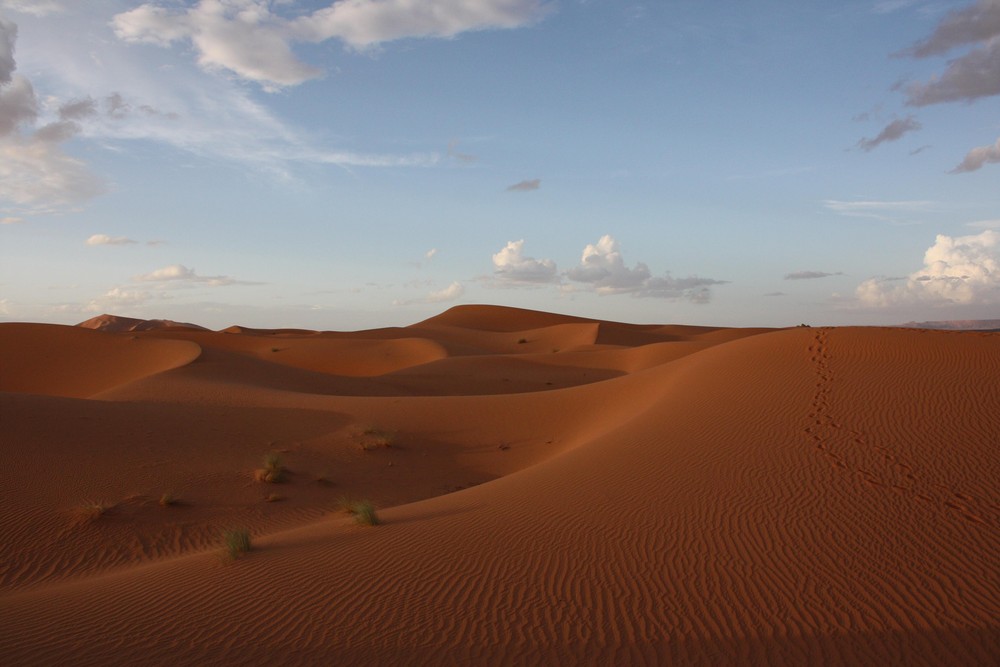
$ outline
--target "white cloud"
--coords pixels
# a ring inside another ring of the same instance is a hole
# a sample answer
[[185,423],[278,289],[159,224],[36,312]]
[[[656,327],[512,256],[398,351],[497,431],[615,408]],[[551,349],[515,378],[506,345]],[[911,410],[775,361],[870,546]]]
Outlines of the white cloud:
[[337,38],[356,50],[408,37],[451,37],[470,30],[519,27],[541,19],[548,7],[539,0],[436,0],[432,2],[415,2],[411,0],[343,0],[311,13],[288,19],[274,11],[281,5],[263,0],[201,0],[195,6],[176,10],[165,7],[160,3],[147,3],[114,17],[112,23],[117,37],[129,42],[145,42],[163,47],[188,39],[197,51],[198,64],[207,69],[225,69],[242,78],[260,83],[267,89],[296,85],[322,75],[322,70],[300,61],[291,48],[295,42],[322,42]]
[[253,285],[257,283],[238,280],[228,276],[203,276],[198,274],[192,269],[180,264],[174,264],[156,270],[150,273],[133,277],[134,282],[149,282],[160,283],[164,285],[172,283],[193,285],[198,284],[214,287],[240,284],[245,285]]
[[0,224],[18,224],[24,221],[21,217],[8,216],[6,217],[0,217]]
[[108,291],[100,297],[91,300],[82,308],[86,312],[107,312],[120,309],[141,306],[153,298],[152,294],[144,291],[130,290],[115,287]]
[[456,300],[464,295],[465,289],[463,285],[458,281],[454,281],[447,287],[441,290],[431,292],[427,297],[427,301],[433,303],[452,301]]
[[937,235],[934,245],[925,252],[923,268],[913,273],[904,280],[875,278],[864,281],[856,290],[856,296],[865,305],[878,307],[916,303],[939,304],[1000,304],[1000,232],[987,230],[975,235],[956,237]]
[[424,254],[425,260],[429,261],[435,257],[439,252],[437,248],[431,248]]
[[995,144],[977,147],[969,151],[963,160],[953,171],[953,173],[959,173],[975,171],[979,169],[987,163],[995,163],[1000,162],[1000,138],[998,138]]
[[94,246],[99,245],[124,245],[135,244],[138,242],[129,238],[120,236],[116,237],[112,237],[104,234],[96,234],[89,237],[86,241],[86,245]]
[[446,38],[468,31],[501,28],[516,28],[530,24],[542,18],[549,10],[548,4],[539,0],[436,0],[432,2],[414,2],[410,0],[349,0],[335,3],[308,16],[297,19],[292,28],[298,37],[311,41],[322,41],[336,37],[354,48],[363,48],[382,43],[410,37],[425,37]]
[[608,234],[600,238],[597,244],[589,244],[583,249],[580,265],[567,272],[567,276],[570,280],[592,284],[599,294],[611,294],[622,292],[635,291],[650,279],[651,275],[647,265],[638,262],[633,269],[628,269],[625,265],[616,240]]
[[524,239],[516,241],[510,241],[498,252],[492,256],[494,267],[494,275],[500,283],[517,284],[539,284],[550,283],[556,280],[556,264],[550,259],[537,260],[523,255]]
[[590,284],[599,295],[630,294],[637,297],[672,299],[685,299],[695,303],[707,303],[711,297],[709,287],[727,282],[694,276],[675,278],[668,273],[662,277],[654,277],[646,264],[639,262],[631,269],[626,266],[617,241],[611,235],[604,235],[594,244],[588,244],[583,251],[580,264],[566,273],[567,278],[573,281]]
[[398,306],[403,306],[417,304],[440,303],[454,301],[460,298],[464,295],[465,291],[464,285],[458,281],[454,281],[448,286],[440,290],[430,292],[426,297],[418,299],[401,300],[399,299],[393,301],[393,305]]

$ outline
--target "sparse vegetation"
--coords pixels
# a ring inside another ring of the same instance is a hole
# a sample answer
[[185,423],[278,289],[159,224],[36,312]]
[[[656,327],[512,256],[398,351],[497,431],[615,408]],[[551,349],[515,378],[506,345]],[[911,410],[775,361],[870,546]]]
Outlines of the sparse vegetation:
[[255,471],[255,479],[260,482],[277,483],[284,481],[286,470],[280,457],[277,453],[271,452],[265,456],[263,463],[264,467]]
[[356,502],[351,505],[351,512],[354,516],[355,522],[360,525],[369,526],[377,526],[380,522],[377,516],[375,506],[369,500],[362,500]]
[[272,493],[265,497],[265,501],[270,503],[282,501],[286,499],[286,497],[282,495],[276,493]]
[[524,344],[528,343],[528,340],[525,338],[521,338],[516,342],[519,344]]
[[175,495],[172,492],[168,491],[162,494],[159,500],[159,505],[163,507],[167,507],[175,505],[179,502]]
[[369,426],[360,430],[358,436],[361,448],[365,451],[369,451],[381,448],[392,448],[395,439],[393,433],[375,427]]
[[226,530],[223,534],[223,542],[226,555],[230,560],[234,560],[238,558],[243,554],[251,550],[251,539],[248,530],[242,528]]
[[94,521],[105,515],[112,509],[112,505],[101,501],[86,501],[76,508],[76,513],[79,518],[85,521]]

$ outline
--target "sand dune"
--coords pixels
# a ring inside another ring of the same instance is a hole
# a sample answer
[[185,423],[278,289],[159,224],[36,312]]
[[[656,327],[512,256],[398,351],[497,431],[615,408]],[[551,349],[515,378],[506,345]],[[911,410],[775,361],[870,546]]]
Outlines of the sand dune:
[[[505,308],[460,307],[410,327],[362,332],[228,330],[221,333],[165,328],[121,334],[42,325],[0,325],[0,402],[5,466],[0,467],[0,624],[0,660],[7,664],[583,664],[866,664],[991,665],[1000,653],[1000,334],[869,328],[751,330],[623,324]],[[255,549],[232,563],[219,558],[221,531],[231,525],[250,529]],[[340,509],[342,497],[375,501],[384,525],[360,528]],[[257,483],[253,474],[267,452],[279,452],[289,471],[283,484]],[[169,490],[179,502],[161,507],[158,499]]]

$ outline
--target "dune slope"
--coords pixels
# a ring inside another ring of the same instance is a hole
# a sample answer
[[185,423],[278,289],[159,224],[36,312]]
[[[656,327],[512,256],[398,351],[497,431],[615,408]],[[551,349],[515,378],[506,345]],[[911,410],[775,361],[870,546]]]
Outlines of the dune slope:
[[[564,386],[506,394],[448,395],[431,385],[462,386],[465,374],[502,365],[503,352],[460,356],[365,379],[376,382],[419,371],[422,379],[404,395],[348,396],[311,391],[299,375],[280,385],[254,383],[254,372],[232,381],[239,353],[213,377],[205,360],[123,384],[97,401],[1,393],[6,452],[20,462],[1,473],[7,571],[0,594],[0,657],[12,664],[204,664],[212,661],[296,664],[665,664],[993,664],[1000,651],[1000,455],[1000,335],[869,328],[795,329],[740,336],[738,331],[613,326],[620,342],[576,346],[572,368],[616,369],[598,378],[566,377]],[[415,325],[409,337],[429,337],[433,327],[450,328],[443,338],[475,344],[475,330],[514,332],[561,326],[579,344],[578,322],[480,307]],[[49,509],[85,492],[150,497],[159,485],[187,480],[190,507],[155,509],[132,498],[119,513],[80,525]],[[283,503],[262,503],[250,469],[267,448],[282,448],[294,477],[275,487],[289,498]],[[211,536],[236,520],[252,529],[255,549],[234,563],[221,562]],[[330,496],[344,490],[376,496],[383,526],[356,527]],[[511,356],[536,383],[552,365],[535,351]],[[89,417],[103,434],[67,446],[58,436]],[[14,468],[30,480],[87,470],[86,480],[64,491],[51,479],[33,486],[19,481]],[[52,525],[59,539],[46,543],[17,517],[31,505],[36,526]],[[122,541],[166,534],[165,547],[128,551]],[[332,465],[336,490],[315,483],[313,469]],[[49,555],[61,545],[93,556],[89,563]],[[138,423],[150,423],[150,434],[122,442]],[[185,439],[159,434],[186,419]],[[374,431],[392,436],[368,448]],[[60,425],[43,421],[45,415],[65,415]]]

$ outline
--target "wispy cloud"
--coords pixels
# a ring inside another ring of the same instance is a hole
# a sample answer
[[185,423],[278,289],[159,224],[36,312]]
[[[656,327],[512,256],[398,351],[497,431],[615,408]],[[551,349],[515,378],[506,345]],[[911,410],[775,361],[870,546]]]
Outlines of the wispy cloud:
[[475,30],[522,27],[541,19],[550,8],[539,0],[483,0],[473,3],[462,0],[438,0],[431,6],[406,0],[393,0],[336,2],[310,13],[288,18],[277,11],[285,4],[259,0],[232,2],[201,0],[192,6],[183,8],[167,2],[148,3],[115,16],[112,21],[116,36],[125,41],[167,47],[179,42],[189,42],[197,54],[198,65],[208,70],[226,70],[271,90],[300,84],[323,74],[321,69],[300,61],[293,52],[292,45],[300,42],[319,43],[336,39],[355,49],[363,49],[405,38],[444,38]]
[[459,299],[465,294],[465,286],[456,280],[446,287],[440,290],[432,291],[424,297],[419,299],[405,300],[394,300],[392,305],[401,306],[417,304],[442,303],[454,301]]
[[[915,108],[944,103],[969,102],[1000,94],[1000,3],[996,0],[978,0],[972,4],[953,10],[944,16],[930,35],[897,55],[924,58],[943,55],[957,48],[969,47],[964,53],[948,61],[944,71],[923,82],[900,83],[895,87],[906,95],[906,104]],[[1000,161],[1000,138],[996,144],[973,148],[951,173],[963,173],[977,170],[986,164]]]
[[784,280],[805,280],[818,279],[833,276],[845,275],[841,272],[834,272],[812,271],[807,270],[789,273],[784,276]]
[[857,200],[853,201],[835,200],[824,200],[822,205],[829,210],[844,216],[877,220],[893,224],[914,224],[913,215],[932,210],[936,207],[935,202],[924,200],[887,201],[871,200]]
[[992,219],[988,220],[984,220],[971,222],[966,224],[967,227],[979,229],[1000,229],[1000,219]]
[[162,286],[169,284],[192,285],[202,285],[212,287],[217,287],[235,285],[259,285],[260,283],[238,280],[229,276],[222,275],[216,276],[205,276],[198,274],[195,270],[180,264],[174,264],[156,270],[147,274],[138,275],[133,278],[133,282],[141,282],[158,283]]
[[139,243],[131,238],[120,236],[114,237],[104,234],[94,234],[87,239],[85,243],[90,246],[107,245],[129,245]]
[[995,163],[1000,162],[1000,137],[993,145],[977,147],[969,151],[961,163],[953,169],[953,173],[961,173],[975,171],[979,169],[988,163]]
[[517,183],[511,185],[506,188],[506,192],[527,192],[536,190],[540,188],[541,179],[533,179],[529,180],[523,180]]
[[907,133],[918,130],[922,127],[920,123],[911,116],[905,118],[893,120],[874,138],[862,138],[857,145],[864,151],[869,152],[881,144],[898,140]]
[[64,119],[36,127],[40,106],[31,82],[26,78],[15,73],[18,66],[13,56],[18,33],[17,24],[0,19],[0,206],[6,206],[8,211],[24,214],[40,214],[57,212],[75,207],[103,192],[105,188],[103,181],[88,170],[85,164],[62,151],[62,144],[80,133],[80,126],[71,120]]

